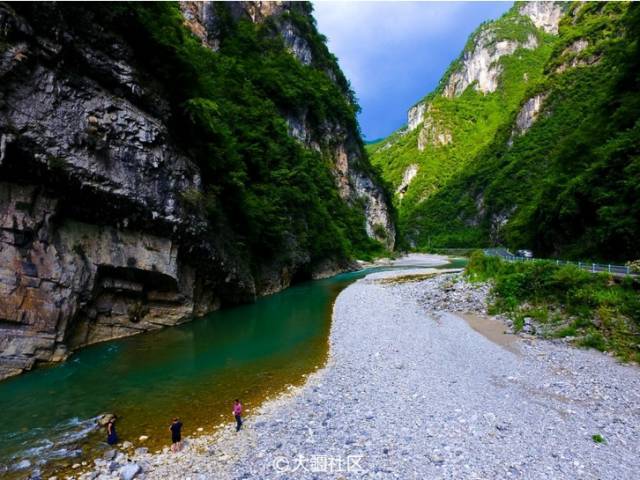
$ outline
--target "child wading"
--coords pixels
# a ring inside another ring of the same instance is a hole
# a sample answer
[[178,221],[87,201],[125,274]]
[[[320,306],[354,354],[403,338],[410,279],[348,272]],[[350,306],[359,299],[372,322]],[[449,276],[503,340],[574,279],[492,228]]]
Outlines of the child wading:
[[178,452],[181,448],[181,432],[182,424],[178,418],[173,418],[172,422],[169,428],[171,432],[172,442],[172,452]]
[[243,423],[242,418],[243,407],[241,402],[237,399],[234,402],[233,410],[232,414],[233,414],[236,420],[236,432],[238,432],[241,428]]

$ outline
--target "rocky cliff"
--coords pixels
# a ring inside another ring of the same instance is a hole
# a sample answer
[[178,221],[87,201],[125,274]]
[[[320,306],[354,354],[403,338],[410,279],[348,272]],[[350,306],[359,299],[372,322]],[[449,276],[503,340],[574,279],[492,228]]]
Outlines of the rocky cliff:
[[[309,111],[304,108],[287,112],[286,119],[290,135],[308,148],[321,151],[323,145],[328,145],[334,165],[333,172],[342,198],[351,204],[359,202],[364,202],[367,235],[384,243],[391,251],[395,243],[395,229],[385,193],[369,172],[362,168],[364,162],[362,146],[357,132],[337,122],[326,121],[313,131],[309,124]],[[317,57],[318,53],[311,42],[305,37],[299,25],[295,20],[295,15],[304,15],[308,8],[305,3],[268,1],[270,2],[233,2],[228,12],[233,19],[249,18],[255,23],[273,22],[290,53],[304,65],[318,65],[331,80],[340,85],[337,79],[341,74],[334,65],[322,64]],[[180,2],[181,8],[189,27],[204,43],[215,50],[217,46],[221,20],[219,11],[215,2]]]
[[[40,4],[23,6],[0,3],[0,356],[0,377],[17,373],[40,361],[62,361],[74,348],[109,339],[176,324],[223,306],[246,302],[286,287],[296,280],[326,275],[350,267],[349,255],[329,243],[320,250],[307,247],[306,221],[283,209],[284,225],[295,224],[278,235],[279,254],[259,255],[252,231],[237,219],[241,213],[229,198],[232,171],[213,170],[194,145],[202,138],[189,139],[199,124],[183,129],[184,123],[195,118],[193,113],[181,121],[183,86],[162,79],[162,69],[172,61],[157,50],[153,59],[145,49],[163,47],[152,35],[132,34],[127,21],[139,27],[162,21],[197,55],[206,55],[196,49],[216,51],[235,34],[229,29],[253,28],[244,24],[269,24],[267,43],[278,36],[306,74],[321,82],[318,71],[342,93],[344,106],[351,102],[343,75],[313,38],[317,35],[308,5],[281,2],[238,2],[221,5],[210,2],[186,2],[174,11],[167,5],[154,5],[168,16],[165,21],[144,6],[103,8],[86,5]],[[328,165],[315,163],[314,168],[328,168],[335,184],[321,186],[328,196],[333,188],[345,206],[330,203],[355,218],[352,224],[393,248],[395,232],[385,194],[369,170],[354,121],[346,125],[329,116],[321,128],[306,128],[304,112],[315,113],[317,104],[298,109],[279,105],[280,120],[302,147],[288,147],[294,156],[311,150]],[[268,201],[252,190],[237,197],[269,208]],[[234,186],[245,189],[252,177],[233,177]],[[183,22],[197,36],[202,46],[191,44]],[[189,63],[179,59],[173,61],[190,76]],[[254,88],[263,99],[269,84]],[[215,159],[231,151],[220,147]],[[226,106],[232,107],[236,98],[228,97]]]

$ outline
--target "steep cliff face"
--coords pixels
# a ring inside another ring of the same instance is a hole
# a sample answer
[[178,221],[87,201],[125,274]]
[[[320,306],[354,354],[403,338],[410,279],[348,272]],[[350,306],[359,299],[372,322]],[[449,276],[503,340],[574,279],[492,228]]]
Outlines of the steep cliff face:
[[[541,36],[539,32],[529,27],[529,23],[548,34],[557,34],[558,26],[562,13],[562,5],[558,2],[524,2],[515,7],[501,20],[488,23],[475,32],[461,57],[450,68],[450,73],[445,77],[440,94],[451,99],[462,95],[469,86],[484,94],[496,92],[504,67],[501,58],[512,55],[519,49],[536,50],[539,46]],[[421,102],[410,109],[408,113],[408,130],[416,129],[423,121],[425,112],[429,111],[429,102]]]
[[[15,42],[4,51],[3,66],[2,110],[0,115],[3,149],[2,162],[0,250],[2,261],[0,284],[2,292],[0,350],[0,375],[12,374],[31,367],[35,361],[61,361],[75,347],[177,323],[193,315],[219,306],[223,295],[229,303],[251,300],[256,292],[252,277],[233,257],[226,258],[211,244],[206,246],[214,275],[200,275],[196,285],[196,267],[179,257],[187,254],[189,241],[181,242],[184,233],[195,242],[199,231],[207,228],[186,213],[180,192],[202,188],[198,168],[171,141],[166,124],[167,107],[160,94],[143,85],[126,44],[114,44],[112,52],[99,51],[81,42],[73,49],[75,69],[66,68],[63,61],[73,37],[54,44],[50,39],[36,37],[29,22],[4,5],[0,14],[7,40]],[[157,102],[155,111],[140,105],[146,100]]]
[[[251,301],[257,296],[281,290],[296,280],[329,274],[349,267],[350,234],[316,248],[308,222],[284,203],[271,206],[256,185],[266,180],[244,165],[245,175],[223,168],[233,159],[238,166],[246,154],[222,143],[227,138],[204,130],[200,115],[214,103],[199,86],[197,102],[186,97],[185,86],[202,79],[189,70],[189,59],[169,55],[147,22],[158,22],[176,34],[178,48],[221,65],[232,53],[201,53],[198,49],[217,51],[251,27],[242,23],[268,23],[271,38],[279,38],[306,75],[318,82],[333,82],[344,106],[351,102],[343,75],[329,60],[325,45],[312,44],[316,34],[308,6],[266,2],[240,2],[221,5],[187,2],[178,10],[167,4],[123,6],[103,10],[101,6],[41,4],[26,7],[0,3],[0,296],[0,377],[19,372],[39,361],[63,360],[71,350],[91,343],[176,324],[225,305]],[[320,176],[305,188],[327,195],[306,210],[338,209],[334,217],[349,219],[349,226],[393,245],[393,224],[383,191],[367,168],[354,120],[349,126],[327,116],[327,129],[305,129],[303,117],[286,105],[278,105],[275,113],[264,110],[278,130],[269,138],[286,145],[287,119],[300,123],[301,147],[287,146],[292,164],[300,157]],[[261,255],[254,232],[264,220],[259,212],[280,210],[284,228],[264,240],[270,247]],[[268,83],[254,87],[256,97],[269,104],[269,89],[279,91]],[[218,97],[216,109],[234,108],[234,98]],[[165,68],[183,72],[185,80],[167,81]],[[201,46],[189,39],[184,23],[198,36]],[[271,190],[282,196],[285,187],[276,184]],[[321,103],[306,106],[311,116]],[[237,142],[245,142],[242,131],[235,136]],[[283,176],[288,171],[274,165]],[[387,230],[372,229],[379,223]],[[342,118],[350,118],[346,106]]]
[[557,34],[560,21],[563,14],[563,8],[560,2],[525,2],[519,8],[520,14],[529,18],[537,28],[543,29],[546,33]]
[[543,107],[543,104],[548,95],[545,93],[540,93],[527,100],[516,117],[515,123],[510,142],[512,142],[514,136],[526,133],[531,127],[536,120]]
[[520,42],[513,40],[498,40],[497,33],[492,29],[488,28],[481,31],[474,41],[473,49],[465,53],[462,62],[460,69],[453,72],[443,91],[443,95],[450,98],[460,96],[472,83],[477,91],[484,93],[495,92],[498,86],[498,82],[502,69],[499,61],[503,56],[511,55],[519,48],[534,50],[539,45],[535,34],[529,34],[525,42]]
[[[358,132],[337,122],[325,121],[314,130],[310,129],[307,109],[294,109],[285,113],[289,134],[308,148],[320,151],[324,148],[333,161],[333,172],[342,198],[351,204],[364,203],[367,235],[384,243],[392,251],[395,241],[395,226],[385,193],[366,166],[363,156],[363,151]],[[229,15],[236,21],[244,18],[256,23],[272,22],[290,53],[304,65],[320,68],[347,96],[345,80],[336,65],[320,59],[322,52],[303,32],[308,26],[300,23],[300,17],[308,14],[308,5],[300,2],[234,2],[227,8],[215,2],[180,2],[188,26],[203,42],[215,50],[219,44],[221,16]]]
[[[411,246],[473,247],[500,244],[516,248],[531,248],[538,255],[623,261],[640,256],[636,236],[640,234],[637,157],[633,145],[638,145],[638,31],[640,27],[640,8],[633,4],[609,2],[589,3],[530,2],[516,4],[503,18],[482,26],[471,38],[465,52],[454,62],[437,89],[409,111],[409,132],[400,131],[372,147],[373,161],[381,166],[386,179],[399,186],[396,192],[401,232]],[[431,139],[451,131],[451,143],[423,142],[425,127]],[[419,173],[406,182],[415,164]]]
[[224,16],[229,16],[235,21],[246,19],[254,23],[263,23],[267,21],[273,21],[276,25],[278,31],[289,51],[304,65],[311,65],[313,61],[313,53],[309,42],[288,16],[292,11],[299,15],[305,15],[308,9],[305,5],[292,2],[278,1],[233,2],[226,6],[220,5],[220,2],[202,1],[182,1],[180,5],[180,9],[184,16],[186,24],[193,33],[201,39],[203,43],[215,50],[219,49],[220,38],[223,33]]

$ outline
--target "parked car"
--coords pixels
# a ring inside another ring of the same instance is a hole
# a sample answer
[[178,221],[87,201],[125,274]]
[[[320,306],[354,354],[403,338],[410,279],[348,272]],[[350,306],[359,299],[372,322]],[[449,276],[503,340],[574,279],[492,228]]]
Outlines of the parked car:
[[640,259],[637,260],[626,262],[626,266],[627,266],[629,271],[632,273],[640,274]]
[[533,252],[530,250],[525,249],[521,249],[516,251],[516,256],[524,258],[533,258]]

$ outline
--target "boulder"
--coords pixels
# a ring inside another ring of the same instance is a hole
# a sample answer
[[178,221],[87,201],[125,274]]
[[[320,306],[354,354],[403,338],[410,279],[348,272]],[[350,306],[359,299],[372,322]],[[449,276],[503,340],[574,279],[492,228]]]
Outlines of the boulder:
[[28,460],[22,460],[14,466],[14,469],[17,470],[23,470],[28,468],[32,465],[30,461]]
[[131,463],[122,467],[121,467],[119,471],[119,475],[122,480],[131,480],[135,478],[142,470],[139,464]]
[[103,455],[103,459],[108,460],[113,460],[116,455],[116,450],[112,449],[105,451]]

